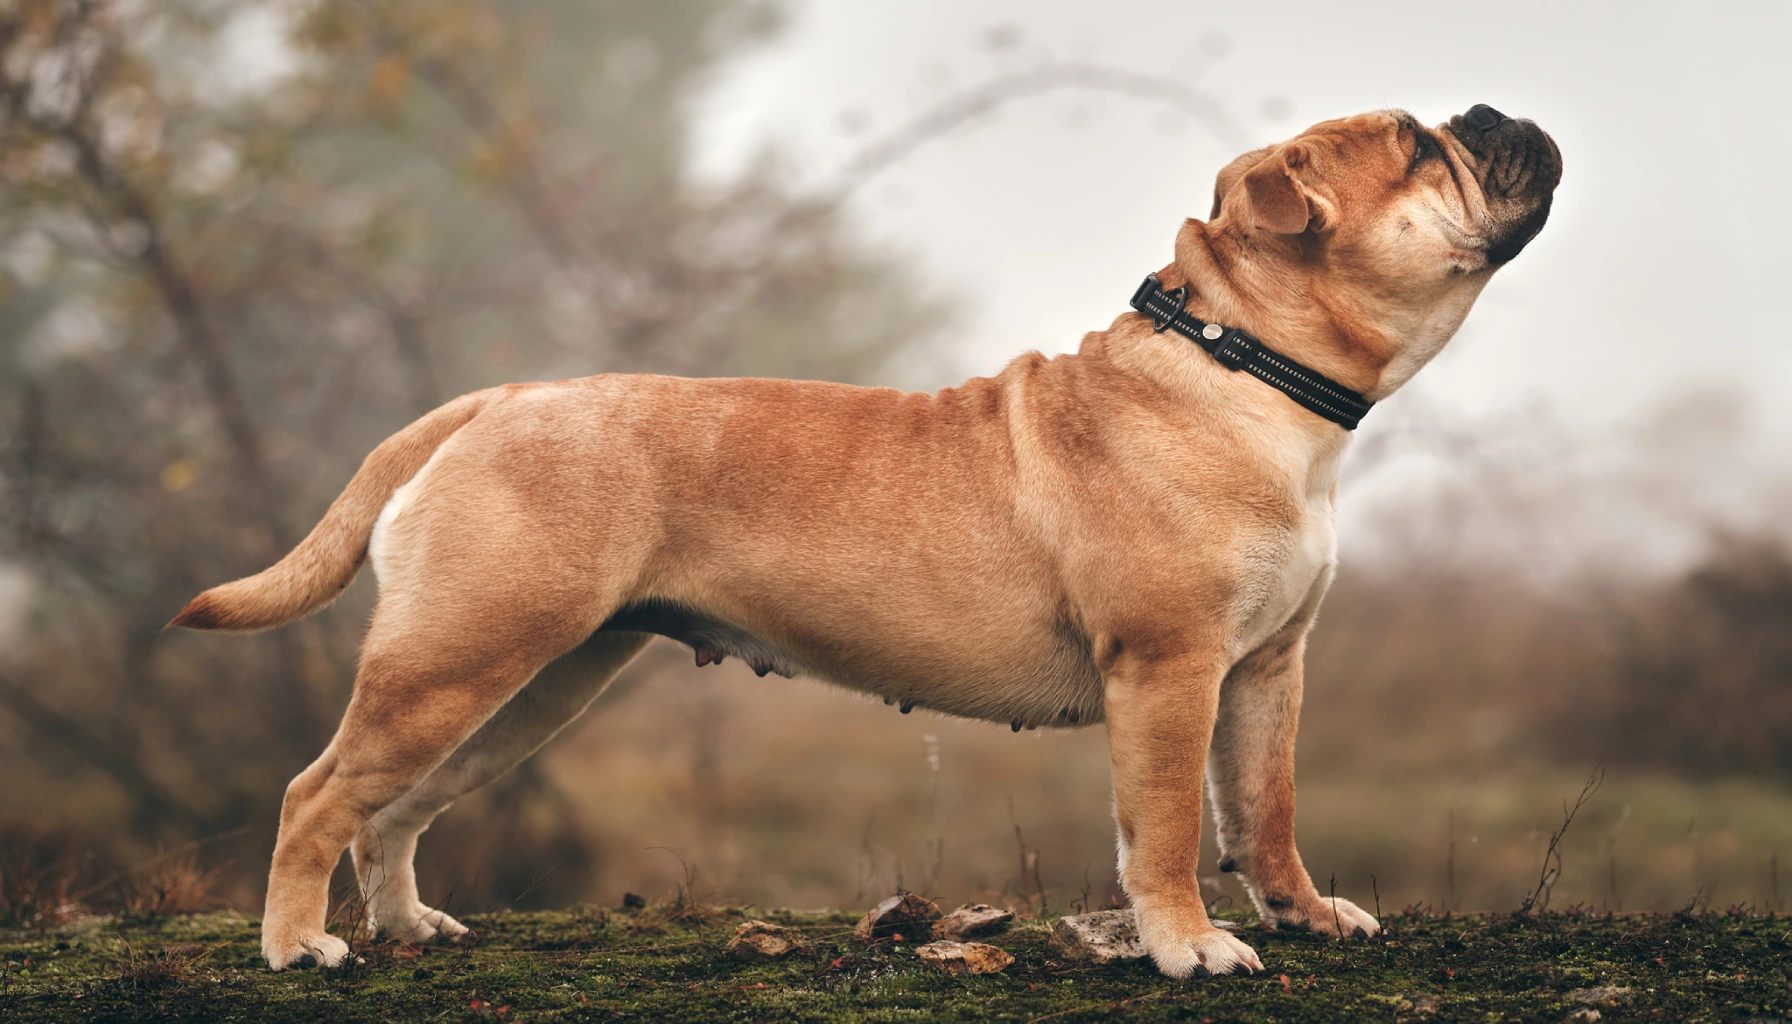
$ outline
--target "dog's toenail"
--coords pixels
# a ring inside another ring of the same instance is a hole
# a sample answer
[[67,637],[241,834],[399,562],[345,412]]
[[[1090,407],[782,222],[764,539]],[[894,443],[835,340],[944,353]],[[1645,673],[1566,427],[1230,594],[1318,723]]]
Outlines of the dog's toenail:
[[1232,873],[1237,870],[1235,858],[1227,857],[1220,861],[1218,867],[1220,872],[1225,873]]
[[1200,963],[1204,965],[1207,963],[1207,957],[1204,951],[1197,951],[1197,958]]
[[1022,728],[1023,724],[1022,719],[1016,718],[1011,721],[1011,731],[1018,733]]
[[1356,937],[1365,939],[1369,936],[1364,928],[1359,925],[1355,930]]
[[905,700],[901,702],[899,709],[902,714],[907,714],[911,712],[916,702],[912,700]]
[[307,969],[316,967],[318,963],[317,959],[311,954],[307,953],[293,961],[288,966],[292,968]]
[[1197,964],[1191,972],[1191,977],[1200,978],[1206,978],[1212,976],[1210,971],[1204,964]]

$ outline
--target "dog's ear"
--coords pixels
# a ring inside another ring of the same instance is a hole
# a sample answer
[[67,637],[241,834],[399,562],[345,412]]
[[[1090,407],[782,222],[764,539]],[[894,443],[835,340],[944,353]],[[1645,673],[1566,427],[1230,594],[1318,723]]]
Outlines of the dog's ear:
[[1247,171],[1265,158],[1274,150],[1275,146],[1268,146],[1246,153],[1233,160],[1220,171],[1216,179],[1212,209],[1209,216],[1210,220],[1217,219],[1220,215],[1224,198],[1237,184]]
[[1290,144],[1259,162],[1243,174],[1242,183],[1250,200],[1253,222],[1259,229],[1282,234],[1298,234],[1306,231],[1312,218],[1312,211],[1308,196],[1297,175],[1308,159],[1305,147],[1298,144]]

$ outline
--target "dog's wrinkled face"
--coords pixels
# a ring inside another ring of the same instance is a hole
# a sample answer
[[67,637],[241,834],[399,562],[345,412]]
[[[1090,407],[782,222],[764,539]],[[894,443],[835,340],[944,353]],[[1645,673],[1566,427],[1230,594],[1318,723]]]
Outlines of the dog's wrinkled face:
[[1285,236],[1309,236],[1331,250],[1348,249],[1359,255],[1394,254],[1404,276],[1422,270],[1417,256],[1429,254],[1434,276],[1455,276],[1508,263],[1541,230],[1562,171],[1561,157],[1552,139],[1531,121],[1509,118],[1482,104],[1431,130],[1402,111],[1383,111],[1322,123],[1287,142],[1243,155],[1221,172],[1216,189],[1214,217],[1229,208],[1257,230]]
[[1481,105],[1430,129],[1402,111],[1381,111],[1318,124],[1290,141],[1243,155],[1222,171],[1216,184],[1213,221],[1241,239],[1256,263],[1289,279],[1289,284],[1323,302],[1334,296],[1379,328],[1387,343],[1377,361],[1394,372],[1382,382],[1390,389],[1427,361],[1453,332],[1493,270],[1514,258],[1543,227],[1563,165],[1556,145],[1538,126]]

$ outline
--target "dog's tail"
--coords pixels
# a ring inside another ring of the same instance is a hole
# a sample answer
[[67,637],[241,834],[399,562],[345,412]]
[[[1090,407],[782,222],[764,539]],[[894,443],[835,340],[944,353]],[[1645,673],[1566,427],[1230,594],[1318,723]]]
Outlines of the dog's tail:
[[396,490],[416,475],[440,445],[473,418],[493,398],[494,390],[466,394],[432,411],[382,442],[367,459],[309,535],[281,560],[261,573],[212,588],[196,596],[169,625],[194,629],[251,632],[286,624],[329,604],[352,582],[367,555],[370,535],[379,514]]

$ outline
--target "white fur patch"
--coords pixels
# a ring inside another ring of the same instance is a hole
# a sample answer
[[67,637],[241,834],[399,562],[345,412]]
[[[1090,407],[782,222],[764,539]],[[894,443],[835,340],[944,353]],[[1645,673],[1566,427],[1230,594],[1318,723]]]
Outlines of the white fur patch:
[[396,567],[392,561],[389,532],[392,525],[401,516],[413,499],[416,490],[447,447],[446,443],[435,451],[421,469],[409,480],[398,488],[382,509],[373,526],[369,540],[369,562],[378,581],[385,581]]

